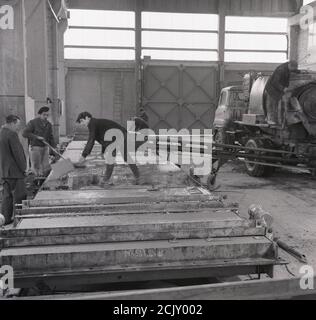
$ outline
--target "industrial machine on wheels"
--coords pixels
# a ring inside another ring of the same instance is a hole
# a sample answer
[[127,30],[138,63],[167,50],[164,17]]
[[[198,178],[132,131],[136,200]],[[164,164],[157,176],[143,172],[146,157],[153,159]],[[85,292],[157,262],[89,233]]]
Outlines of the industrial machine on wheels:
[[243,159],[248,174],[257,177],[271,175],[276,167],[304,167],[308,169],[315,175],[316,169],[316,83],[314,74],[302,71],[298,74],[292,74],[289,87],[279,103],[275,116],[277,124],[272,126],[266,123],[265,92],[265,86],[269,77],[261,74],[251,73],[245,75],[243,85],[225,88],[222,91],[215,117],[214,126],[213,162],[218,162],[216,172],[228,159]]

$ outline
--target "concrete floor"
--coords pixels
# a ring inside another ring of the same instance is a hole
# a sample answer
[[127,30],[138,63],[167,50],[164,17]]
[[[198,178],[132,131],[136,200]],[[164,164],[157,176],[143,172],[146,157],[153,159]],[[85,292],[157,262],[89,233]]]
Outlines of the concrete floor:
[[[229,200],[238,202],[240,206],[240,211],[241,215],[247,217],[248,207],[252,204],[257,204],[262,206],[265,210],[270,212],[274,218],[273,230],[276,236],[302,253],[306,255],[309,265],[314,266],[316,272],[316,179],[307,173],[279,169],[270,178],[256,178],[248,176],[245,172],[243,164],[239,162],[232,162],[224,166],[219,173],[217,181],[221,186],[218,191],[227,195]],[[303,265],[294,258],[280,250],[281,256],[290,262],[289,269],[292,273],[298,276],[300,275],[300,269]],[[292,277],[287,271],[284,266],[276,268],[275,278],[285,278]]]

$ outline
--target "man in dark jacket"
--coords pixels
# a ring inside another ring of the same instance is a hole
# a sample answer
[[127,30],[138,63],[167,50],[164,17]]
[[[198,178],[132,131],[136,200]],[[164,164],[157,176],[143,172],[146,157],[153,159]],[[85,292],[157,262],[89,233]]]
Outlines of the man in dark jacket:
[[49,113],[49,108],[45,106],[40,108],[38,112],[38,117],[30,121],[27,125],[23,133],[24,137],[29,139],[29,143],[31,147],[30,154],[32,169],[33,173],[37,176],[46,176],[49,172],[51,168],[49,162],[49,155],[50,151],[48,147],[41,141],[45,141],[44,140],[54,147],[56,146],[54,139],[53,134],[52,124],[48,121]]
[[5,224],[10,224],[12,221],[15,204],[19,204],[26,199],[26,191],[24,181],[26,166],[26,160],[23,147],[19,140],[17,132],[19,131],[20,123],[20,118],[13,115],[11,115],[6,118],[6,124],[0,129],[0,176],[3,185],[1,214],[5,217]]
[[290,82],[290,78],[291,72],[299,73],[298,67],[298,63],[293,60],[280,65],[273,73],[267,82],[265,89],[266,107],[266,116],[268,124],[276,125],[277,121],[276,112],[277,114],[278,105],[284,94],[289,86]]
[[[124,140],[120,146],[120,151],[124,153],[124,161],[128,164],[136,179],[136,183],[138,183],[139,176],[139,172],[137,167],[135,163],[132,163],[131,159],[128,154],[127,149],[127,130],[119,124],[111,120],[105,119],[99,119],[93,118],[89,112],[83,112],[78,115],[77,123],[87,126],[89,130],[89,137],[86,145],[79,162],[84,162],[86,157],[90,154],[93,148],[95,141],[101,144],[102,148],[102,155],[107,150],[105,149],[115,141],[104,141],[105,132],[111,129],[116,129],[120,131],[123,135]],[[108,183],[112,175],[114,167],[114,164],[107,164],[106,172],[104,179],[104,183]],[[113,153],[114,158],[116,155],[116,150]]]

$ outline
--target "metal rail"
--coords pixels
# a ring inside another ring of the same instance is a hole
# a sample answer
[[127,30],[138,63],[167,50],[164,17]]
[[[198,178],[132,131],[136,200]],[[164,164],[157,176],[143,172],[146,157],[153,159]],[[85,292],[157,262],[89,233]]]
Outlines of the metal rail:
[[[237,159],[248,163],[278,168],[291,169],[301,169],[313,171],[315,168],[308,166],[310,162],[316,160],[316,156],[311,156],[307,154],[298,154],[294,152],[280,150],[260,148],[252,148],[236,145],[229,145],[216,143],[212,145],[213,149],[211,155],[213,164],[218,160],[218,165],[216,169],[212,171],[212,175],[216,175],[221,167],[229,160]],[[167,144],[168,152],[170,152],[175,145],[178,145],[178,152],[182,152],[184,148],[184,144],[186,143],[185,150],[190,150],[191,154],[197,153],[206,155],[204,143],[200,142],[200,145],[189,143],[178,139],[178,144],[171,140],[172,135],[170,135],[166,142],[165,139],[163,145]],[[156,146],[161,145],[157,134]],[[305,166],[304,168],[298,168],[299,163]],[[178,138],[185,138],[186,136],[178,136]],[[289,156],[286,158],[283,156]]]
[[297,155],[296,153],[282,150],[271,149],[261,148],[253,148],[241,146],[235,145],[222,144],[214,143],[213,146],[216,147],[222,147],[230,149],[237,149],[242,150],[255,151],[277,153],[291,155]]
[[[274,167],[279,167],[288,169],[291,168],[295,168],[299,164],[307,165],[312,161],[316,160],[316,156],[312,156],[307,154],[298,154],[294,152],[280,150],[261,148],[252,148],[243,146],[214,143],[212,146],[213,147],[211,157],[216,160],[224,160],[243,159],[249,163]],[[156,147],[160,145],[167,145],[167,148],[171,150],[174,146],[178,146],[178,152],[186,151],[190,150],[191,154],[197,153],[201,153],[205,155],[205,145],[201,140],[199,145],[198,142],[194,142],[181,141],[181,138],[188,137],[185,135],[170,135],[164,136],[156,135],[158,136],[150,135],[151,139],[156,137]],[[159,137],[168,138],[163,140],[163,144],[159,141]],[[178,138],[178,141],[173,141],[172,138]],[[316,168],[305,168],[303,169],[312,170]],[[283,156],[289,156],[288,158],[284,158]],[[267,162],[260,162],[265,161]]]

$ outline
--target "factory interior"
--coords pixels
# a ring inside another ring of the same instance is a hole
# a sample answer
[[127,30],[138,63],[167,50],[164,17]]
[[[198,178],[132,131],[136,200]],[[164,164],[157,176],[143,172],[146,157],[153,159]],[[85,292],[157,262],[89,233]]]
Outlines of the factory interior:
[[[316,262],[316,1],[286,0],[0,0],[0,300],[315,300],[316,296],[314,269]],[[188,311],[197,316],[198,308],[182,309],[178,316]]]

